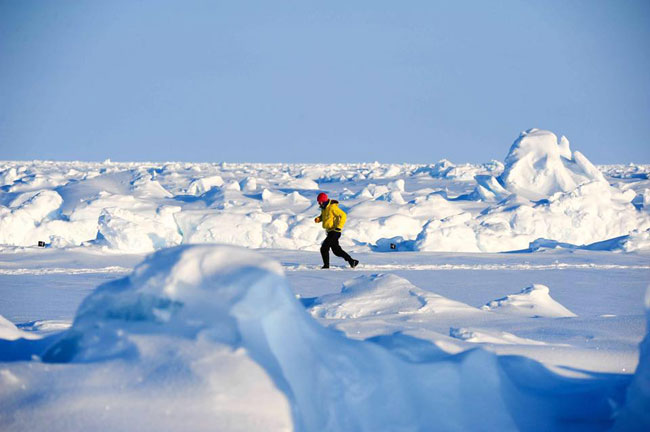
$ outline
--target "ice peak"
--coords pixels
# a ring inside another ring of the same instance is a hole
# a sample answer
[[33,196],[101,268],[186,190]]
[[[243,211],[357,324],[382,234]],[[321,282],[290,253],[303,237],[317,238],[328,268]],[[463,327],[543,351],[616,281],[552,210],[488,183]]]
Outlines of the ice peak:
[[500,183],[508,190],[531,200],[537,200],[546,198],[557,192],[569,192],[581,184],[593,181],[605,181],[603,176],[588,159],[578,152],[571,152],[569,140],[563,135],[559,140],[553,132],[537,129],[530,129],[521,133],[512,145],[505,160],[505,168],[503,173],[499,178]]

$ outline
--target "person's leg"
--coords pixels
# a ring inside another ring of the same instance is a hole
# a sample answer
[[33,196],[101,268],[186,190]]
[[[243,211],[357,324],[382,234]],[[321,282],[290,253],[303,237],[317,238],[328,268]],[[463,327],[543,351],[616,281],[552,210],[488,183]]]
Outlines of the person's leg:
[[326,239],[323,242],[320,249],[321,254],[323,262],[323,267],[329,267],[329,250],[331,246],[331,238],[328,232]]
[[331,247],[332,251],[335,255],[344,259],[349,263],[352,259],[341,247],[339,244],[339,239],[342,233],[334,231],[328,234],[333,234],[332,237]]

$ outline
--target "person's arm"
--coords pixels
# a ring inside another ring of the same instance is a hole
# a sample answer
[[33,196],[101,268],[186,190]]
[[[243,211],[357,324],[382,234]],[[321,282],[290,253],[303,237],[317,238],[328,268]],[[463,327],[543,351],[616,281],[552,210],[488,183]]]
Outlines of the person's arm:
[[345,212],[338,207],[335,207],[334,212],[336,219],[334,229],[338,230],[342,230],[346,221],[347,216]]
[[319,216],[315,218],[314,221],[316,223],[320,223],[321,221],[321,216]]

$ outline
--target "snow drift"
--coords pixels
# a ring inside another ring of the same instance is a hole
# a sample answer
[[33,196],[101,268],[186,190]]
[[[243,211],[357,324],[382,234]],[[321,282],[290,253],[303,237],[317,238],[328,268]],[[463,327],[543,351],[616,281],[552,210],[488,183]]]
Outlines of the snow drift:
[[491,331],[479,329],[451,327],[449,333],[450,337],[473,343],[498,344],[503,344],[507,345],[511,344],[528,345],[546,345],[542,342],[520,337],[510,333],[501,331]]
[[423,290],[411,284],[408,280],[392,274],[372,274],[358,277],[345,282],[340,293],[327,295],[317,298],[310,311],[314,316],[329,319],[339,319],[369,317],[390,314],[419,314],[440,313],[475,312],[475,309],[463,303],[451,300],[431,292]]
[[5,318],[0,314],[0,340],[8,340],[10,341],[23,338],[24,339],[37,339],[38,337],[31,333],[23,331],[19,329],[11,322]]
[[541,284],[535,284],[523,289],[520,293],[509,295],[503,298],[491,301],[482,307],[483,310],[487,310],[495,312],[533,317],[545,317],[550,318],[571,317],[575,317],[576,315],[551,297],[549,288]]
[[[612,412],[621,400],[621,383],[600,378],[574,380],[557,376],[532,360],[511,356],[501,358],[480,348],[435,360],[421,355],[425,341],[394,336],[400,343],[390,344],[391,336],[382,337],[382,343],[352,340],[315,322],[290,292],[279,264],[253,252],[230,246],[179,246],[157,252],[136,267],[130,276],[102,285],[84,300],[71,327],[41,354],[44,362],[5,364],[0,379],[0,424],[4,430],[81,429],[89,428],[155,430],[186,426],[196,430],[289,429],[313,431],[364,430],[529,430],[540,429],[570,430],[578,426],[600,430],[611,425]],[[400,285],[403,294],[414,290],[402,280],[379,276],[347,285],[347,291],[361,299],[364,292],[381,292],[382,283]],[[407,297],[409,309],[418,305]],[[386,347],[399,346],[399,352]]]

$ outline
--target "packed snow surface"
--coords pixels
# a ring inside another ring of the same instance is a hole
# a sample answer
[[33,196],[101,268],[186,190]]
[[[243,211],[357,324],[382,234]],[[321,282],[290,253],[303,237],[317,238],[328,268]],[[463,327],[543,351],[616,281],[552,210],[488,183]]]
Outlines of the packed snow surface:
[[649,249],[650,216],[648,204],[650,186],[645,165],[595,167],[581,152],[571,150],[568,139],[534,128],[522,133],[510,148],[504,163],[493,161],[482,165],[454,164],[446,160],[431,165],[361,164],[302,165],[167,163],[0,162],[0,245],[34,247],[41,241],[52,247],[97,246],[119,252],[143,253],[181,244],[219,242],[254,248],[316,250],[324,233],[312,220],[320,212],[314,199],[320,190],[330,193],[350,215],[342,245],[374,250],[398,250],[488,252],[523,250],[539,238],[579,247],[624,237],[625,241],[607,243],[609,248],[627,251]]

